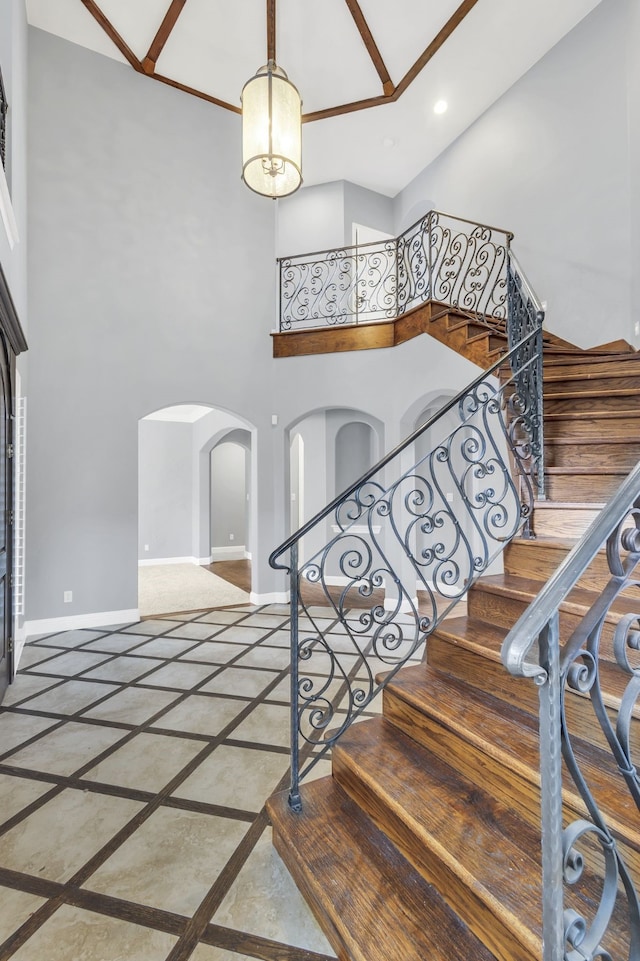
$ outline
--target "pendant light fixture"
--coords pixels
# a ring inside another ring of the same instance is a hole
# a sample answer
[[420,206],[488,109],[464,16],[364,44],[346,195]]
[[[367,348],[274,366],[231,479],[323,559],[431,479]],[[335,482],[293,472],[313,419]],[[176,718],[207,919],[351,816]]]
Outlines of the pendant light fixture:
[[275,61],[275,0],[270,1],[267,8],[268,61],[243,87],[241,99],[242,107],[243,168],[242,178],[251,190],[274,199],[286,196],[296,191],[302,183],[301,160],[301,99],[298,91],[285,72]]

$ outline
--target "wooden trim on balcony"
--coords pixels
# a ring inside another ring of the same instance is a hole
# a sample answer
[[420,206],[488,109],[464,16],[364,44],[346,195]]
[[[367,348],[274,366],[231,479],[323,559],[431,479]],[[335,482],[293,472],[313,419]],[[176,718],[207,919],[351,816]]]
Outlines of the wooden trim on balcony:
[[432,302],[428,302],[398,317],[385,321],[310,329],[283,333],[273,333],[273,356],[277,358],[359,350],[375,349],[396,346],[428,330],[433,308],[439,306]]

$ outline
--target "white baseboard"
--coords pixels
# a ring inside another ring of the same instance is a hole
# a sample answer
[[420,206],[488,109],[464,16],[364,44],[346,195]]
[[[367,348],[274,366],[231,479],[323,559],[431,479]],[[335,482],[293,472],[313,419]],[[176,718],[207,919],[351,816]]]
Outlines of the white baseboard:
[[211,549],[211,564],[218,561],[239,560],[243,560],[247,557],[244,545],[233,546],[215,547]]
[[128,624],[140,621],[138,608],[124,610],[92,613],[26,621],[24,627],[24,632],[26,637],[43,634],[56,633],[63,631],[99,627],[108,627],[120,624]]
[[194,556],[185,556],[181,557],[151,558],[139,559],[138,566],[166,565],[185,564],[193,564],[210,563],[208,557],[202,560],[197,558]]
[[244,555],[244,559],[251,560],[252,560],[252,554],[250,551],[246,551],[245,549]]
[[276,592],[259,594],[252,592],[250,594],[250,603],[255,605],[276,604],[289,604],[289,591],[284,591],[282,592]]

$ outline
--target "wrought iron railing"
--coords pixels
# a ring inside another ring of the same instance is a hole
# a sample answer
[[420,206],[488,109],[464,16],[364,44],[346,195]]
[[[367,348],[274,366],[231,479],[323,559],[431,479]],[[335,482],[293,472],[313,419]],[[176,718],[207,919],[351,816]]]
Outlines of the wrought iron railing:
[[[640,678],[640,595],[640,467],[639,463],[505,639],[501,658],[512,675],[533,678],[539,686],[543,888],[543,929],[544,961],[608,959],[619,954],[606,946],[615,914],[618,938],[621,916],[626,933],[625,958],[640,958],[640,903],[627,865],[629,851],[638,872],[638,840],[620,844],[611,814],[612,800],[624,792],[640,808],[640,778],[633,761],[638,749]],[[565,641],[560,638],[559,609],[605,543],[610,579],[582,620]],[[602,743],[610,748],[597,754],[599,767],[611,770],[606,792],[596,789],[589,775],[588,752],[584,744],[585,719],[577,731],[571,720],[570,702],[577,697],[590,700],[594,728],[602,730]],[[586,918],[574,895],[589,875],[594,876],[600,899],[593,902],[591,916]],[[585,814],[562,812],[563,758],[568,778],[582,801]],[[622,597],[624,613],[613,609]]]
[[397,238],[279,259],[280,281],[279,332],[319,327],[377,322],[397,317],[431,300],[448,305],[478,316],[504,320],[507,313],[508,268],[511,233],[432,210]]
[[6,97],[1,70],[0,72],[0,161],[5,168],[6,163],[6,151],[7,129],[7,123],[8,103]]
[[[542,345],[542,314],[530,297],[526,283],[514,262],[508,274],[508,305],[514,316],[513,346],[505,355],[272,554],[269,563],[289,573],[291,613],[291,692],[292,780],[289,804],[298,811],[301,806],[299,783],[404,664],[419,656],[425,639],[519,531],[529,533],[533,502],[543,480],[540,360]],[[299,552],[301,539],[324,544],[307,560]],[[416,444],[432,443],[429,453],[412,462],[409,458]],[[318,587],[324,602],[318,610]],[[423,592],[418,610],[417,590]]]

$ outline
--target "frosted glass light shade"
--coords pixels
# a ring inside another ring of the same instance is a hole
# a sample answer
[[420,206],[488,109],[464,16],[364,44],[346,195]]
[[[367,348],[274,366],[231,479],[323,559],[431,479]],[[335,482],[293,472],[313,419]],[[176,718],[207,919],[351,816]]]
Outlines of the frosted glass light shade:
[[302,182],[301,165],[301,99],[297,88],[289,81],[285,72],[270,60],[266,65],[260,68],[254,77],[245,84],[242,94],[243,166],[242,177],[247,185],[257,193],[274,198],[287,196],[299,188]]

